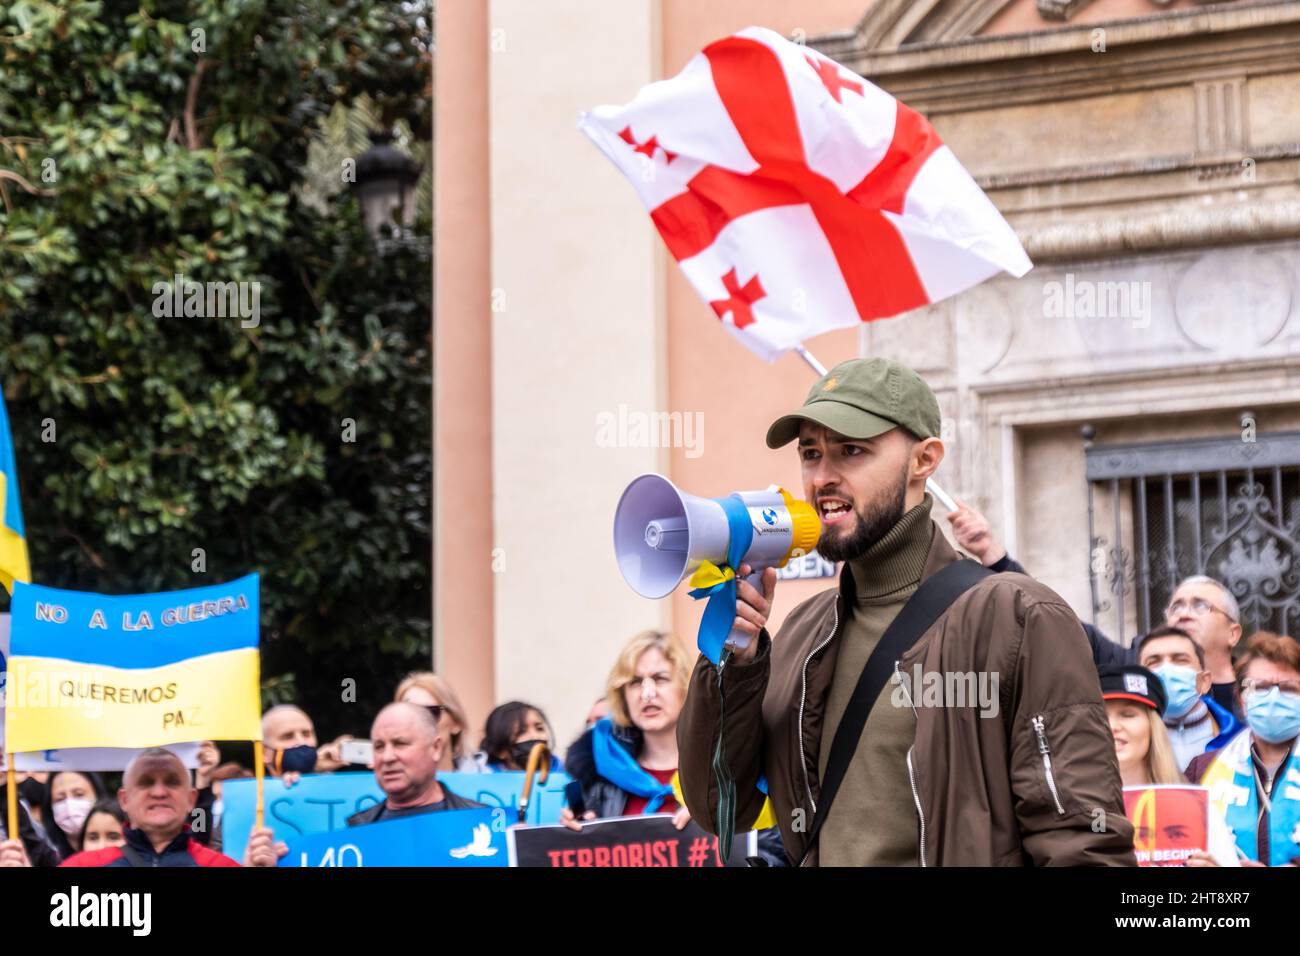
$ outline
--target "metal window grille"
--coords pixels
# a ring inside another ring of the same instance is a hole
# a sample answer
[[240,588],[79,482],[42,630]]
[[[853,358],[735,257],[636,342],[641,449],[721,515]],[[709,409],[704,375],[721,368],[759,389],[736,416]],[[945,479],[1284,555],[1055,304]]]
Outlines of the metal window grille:
[[1123,642],[1164,622],[1164,611],[1179,580],[1202,573],[1226,584],[1238,601],[1246,634],[1262,629],[1285,634],[1300,634],[1300,433],[1257,435],[1256,440],[1212,439],[1140,445],[1086,447],[1091,586],[1094,623],[1109,636]]

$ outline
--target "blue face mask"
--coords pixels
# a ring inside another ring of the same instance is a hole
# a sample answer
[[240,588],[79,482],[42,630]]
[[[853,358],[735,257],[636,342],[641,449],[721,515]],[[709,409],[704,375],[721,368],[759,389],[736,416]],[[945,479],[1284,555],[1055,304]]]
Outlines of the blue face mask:
[[1246,698],[1246,719],[1250,728],[1259,738],[1270,743],[1283,743],[1300,735],[1300,696],[1282,692],[1279,687],[1273,687],[1266,695],[1253,694]]
[[1164,717],[1171,719],[1180,718],[1190,712],[1200,698],[1197,692],[1197,673],[1193,668],[1181,665],[1168,664],[1153,670],[1161,679],[1168,701]]
[[299,745],[275,753],[273,760],[275,770],[281,774],[292,771],[302,773],[311,773],[315,768],[317,760],[317,748],[309,745]]

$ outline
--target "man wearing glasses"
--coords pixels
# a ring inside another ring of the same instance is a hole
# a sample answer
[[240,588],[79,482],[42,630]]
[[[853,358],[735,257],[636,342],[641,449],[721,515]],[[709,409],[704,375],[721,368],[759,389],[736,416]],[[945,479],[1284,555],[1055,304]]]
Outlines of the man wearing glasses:
[[1176,589],[1166,610],[1166,624],[1188,632],[1205,651],[1205,668],[1210,671],[1212,684],[1210,694],[1214,701],[1241,719],[1243,715],[1236,698],[1232,652],[1242,635],[1238,602],[1229,590],[1213,578],[1198,575],[1185,579]]
[[[1212,683],[1210,695],[1215,702],[1238,719],[1242,718],[1234,692],[1232,650],[1242,637],[1238,602],[1229,590],[1213,578],[1197,575],[1186,579],[1177,587],[1165,612],[1165,624],[1187,632],[1203,648]],[[991,525],[982,513],[959,501],[959,509],[947,515],[957,544],[995,572],[1030,573],[1012,557],[992,533]],[[1096,666],[1137,664],[1139,640],[1127,647],[1111,640],[1091,625],[1085,623],[1083,627],[1090,644]]]

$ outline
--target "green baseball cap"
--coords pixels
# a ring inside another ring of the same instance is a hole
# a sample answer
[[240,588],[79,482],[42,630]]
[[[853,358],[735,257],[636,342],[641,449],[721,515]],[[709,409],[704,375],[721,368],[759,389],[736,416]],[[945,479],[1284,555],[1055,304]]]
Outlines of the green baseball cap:
[[779,448],[796,439],[802,422],[810,421],[850,438],[868,440],[900,425],[919,438],[938,437],[940,432],[940,411],[934,393],[916,372],[896,362],[881,358],[848,360],[836,366],[814,384],[800,410],[779,418],[768,430],[766,441],[769,448]]

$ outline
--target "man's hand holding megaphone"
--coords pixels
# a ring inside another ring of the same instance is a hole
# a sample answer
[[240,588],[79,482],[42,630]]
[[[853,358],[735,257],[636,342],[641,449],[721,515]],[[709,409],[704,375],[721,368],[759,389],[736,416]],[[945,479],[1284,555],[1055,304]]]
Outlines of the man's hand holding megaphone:
[[758,650],[758,635],[765,626],[770,613],[777,581],[777,572],[775,568],[767,568],[762,573],[760,581],[762,588],[761,594],[748,578],[754,571],[748,564],[742,564],[739,570],[735,621],[732,629],[752,637],[745,647],[733,647],[732,661],[742,664],[752,661]]

